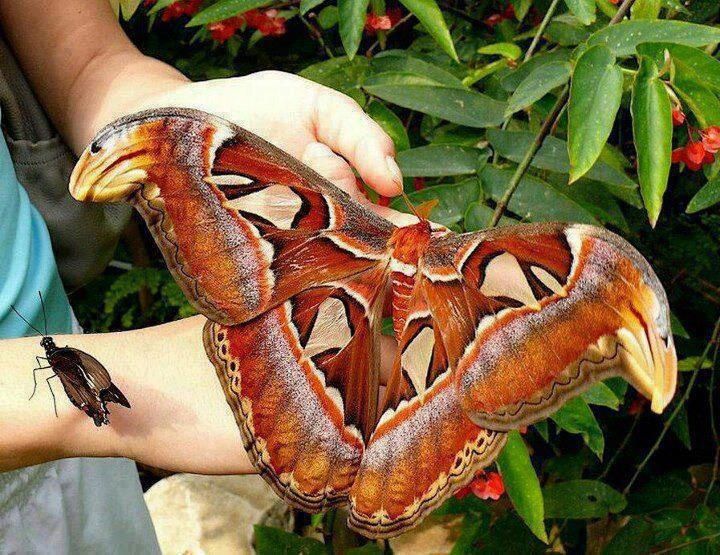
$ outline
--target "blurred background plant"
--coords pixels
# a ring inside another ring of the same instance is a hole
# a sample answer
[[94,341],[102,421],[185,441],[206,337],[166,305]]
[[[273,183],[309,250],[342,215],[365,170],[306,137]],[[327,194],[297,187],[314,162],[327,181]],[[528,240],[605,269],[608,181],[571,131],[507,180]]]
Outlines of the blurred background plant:
[[[663,417],[649,414],[648,404],[616,379],[601,383],[541,423],[513,435],[499,460],[435,513],[433,520],[456,515],[458,523],[453,552],[720,553],[720,487],[717,483],[720,449],[716,383],[720,302],[720,116],[719,6],[717,0],[447,0],[288,0],[111,0],[132,39],[145,53],[170,62],[193,79],[225,78],[265,69],[290,71],[344,92],[356,100],[394,139],[408,194],[415,204],[434,201],[431,218],[459,232],[526,221],[574,221],[603,225],[625,236],[650,260],[668,291],[681,370],[677,396]],[[73,303],[85,329],[103,331],[145,326],[193,314],[141,226],[133,221],[112,265],[101,278],[74,294]],[[328,546],[314,539],[266,527],[256,527],[257,552],[326,553]],[[296,519],[298,532],[327,528],[332,516]],[[354,553],[389,552],[391,546],[371,543],[356,547]],[[372,200],[406,211],[404,204],[366,191]],[[335,527],[335,552],[354,544]]]

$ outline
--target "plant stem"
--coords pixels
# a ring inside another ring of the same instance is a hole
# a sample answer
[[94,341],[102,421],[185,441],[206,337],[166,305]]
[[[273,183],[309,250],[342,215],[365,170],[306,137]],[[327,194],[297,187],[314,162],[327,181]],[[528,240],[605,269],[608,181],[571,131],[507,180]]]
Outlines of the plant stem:
[[635,416],[633,422],[630,427],[625,437],[606,466],[602,473],[598,476],[598,480],[603,480],[607,475],[627,445],[635,430],[640,419],[640,413],[638,412]]
[[335,57],[332,51],[325,42],[321,31],[308,21],[305,16],[300,15],[299,17],[302,22],[310,32],[311,36],[315,38],[318,43],[323,49],[330,59]]
[[511,199],[533,159],[563,108],[569,96],[569,87],[566,85],[557,100],[551,112],[544,122],[533,142],[516,169],[502,197],[498,203],[491,219],[489,223],[489,227],[495,227],[500,220],[506,209]]
[[716,448],[715,457],[711,479],[706,492],[703,505],[707,505],[712,491],[718,478],[720,462],[720,437],[715,418],[715,402],[714,404],[716,368],[720,347],[720,342],[716,342],[712,365],[710,369],[711,373],[708,396],[709,406],[709,413],[711,429]]
[[[529,167],[535,155],[540,148],[545,138],[551,131],[556,120],[564,108],[569,98],[569,87],[566,85],[551,112],[536,136],[531,146],[526,153],[512,177],[502,197],[498,203],[488,227],[495,227],[500,220],[506,209],[508,204],[520,183],[522,178]],[[614,16],[607,25],[611,26],[621,21],[624,16],[636,0],[624,0]]]
[[537,30],[529,47],[524,56],[523,61],[526,62],[530,59],[538,45],[540,40],[556,9],[560,1],[561,0],[553,0],[552,4],[548,8],[546,13]]
[[707,541],[709,541],[720,536],[720,532],[714,534],[708,535],[703,537],[670,547],[657,551],[652,552],[656,555],[667,553],[680,550],[688,546]]
[[623,491],[623,495],[627,495],[637,479],[642,472],[652,456],[655,454],[671,426],[688,399],[704,363],[712,347],[717,343],[720,332],[720,317],[715,325],[710,339],[700,358],[697,363],[690,380],[682,396],[677,405],[664,424],[660,434],[650,450],[640,464],[629,482]]

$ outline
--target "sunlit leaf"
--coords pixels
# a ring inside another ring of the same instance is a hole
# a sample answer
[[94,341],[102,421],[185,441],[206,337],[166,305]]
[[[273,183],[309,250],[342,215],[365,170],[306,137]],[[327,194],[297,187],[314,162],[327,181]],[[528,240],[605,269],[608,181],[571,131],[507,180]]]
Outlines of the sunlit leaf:
[[369,0],[337,0],[339,23],[339,32],[342,43],[346,53],[351,60],[357,52],[362,37]]
[[671,103],[666,90],[658,74],[658,68],[650,58],[641,57],[639,69],[634,81],[631,105],[633,124],[633,134],[637,156],[638,174],[641,192],[651,225],[655,226],[660,213],[664,193],[666,189],[671,165],[672,137]]
[[507,493],[518,513],[533,533],[546,544],[548,540],[544,524],[544,514],[543,497],[537,475],[533,466],[526,446],[518,431],[512,431],[508,433],[506,445],[498,457],[496,462],[502,476]]
[[429,145],[404,151],[398,154],[397,160],[404,176],[411,177],[421,176],[428,177],[437,177],[475,173],[477,168],[479,156],[488,156],[488,151],[473,148],[450,145]]
[[440,46],[453,60],[458,61],[457,55],[453,41],[444,19],[442,12],[434,0],[399,0],[423,25],[427,31],[435,40]]
[[565,3],[572,12],[580,21],[583,25],[589,25],[595,21],[595,13],[596,5],[595,0],[565,0]]
[[381,102],[373,101],[367,106],[366,111],[383,129],[392,138],[396,151],[399,152],[408,149],[410,145],[409,139],[405,128],[399,117],[389,108]]
[[514,113],[527,107],[539,100],[554,89],[565,84],[569,78],[571,70],[571,65],[567,62],[553,62],[538,67],[525,78],[518,86],[508,101],[508,105],[505,113],[505,117],[509,117]]

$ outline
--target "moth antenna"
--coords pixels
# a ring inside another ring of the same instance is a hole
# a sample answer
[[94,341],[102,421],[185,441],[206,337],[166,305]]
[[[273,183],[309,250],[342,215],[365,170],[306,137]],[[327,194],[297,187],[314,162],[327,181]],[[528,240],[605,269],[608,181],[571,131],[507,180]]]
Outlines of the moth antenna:
[[411,211],[420,221],[424,221],[426,219],[420,215],[417,211],[415,207],[412,203],[404,190],[401,193],[403,199],[408,207]]
[[42,336],[44,334],[39,330],[32,324],[23,316],[22,316],[16,308],[11,303],[10,307],[16,314],[19,317],[31,328],[35,331],[40,335]]
[[44,336],[47,336],[47,320],[45,307],[44,302],[41,291],[38,291],[42,309],[44,321],[44,326],[45,332]]

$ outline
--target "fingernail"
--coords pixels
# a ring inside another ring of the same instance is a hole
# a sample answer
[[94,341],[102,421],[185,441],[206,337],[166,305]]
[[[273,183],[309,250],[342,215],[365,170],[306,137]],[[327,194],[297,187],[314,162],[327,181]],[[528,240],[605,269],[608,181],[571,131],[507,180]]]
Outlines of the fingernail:
[[313,142],[308,145],[306,149],[306,156],[312,158],[318,158],[325,157],[334,156],[335,154],[328,146],[322,143],[317,142]]
[[386,156],[386,164],[389,172],[393,181],[398,185],[399,189],[402,189],[403,181],[402,174],[400,169],[395,160],[392,156]]

